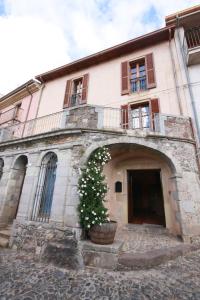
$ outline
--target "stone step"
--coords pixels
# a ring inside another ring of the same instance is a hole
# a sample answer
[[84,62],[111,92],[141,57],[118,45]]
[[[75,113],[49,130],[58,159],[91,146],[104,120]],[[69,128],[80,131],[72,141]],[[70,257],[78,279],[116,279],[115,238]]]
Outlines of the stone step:
[[9,244],[9,239],[2,237],[0,237],[0,247],[5,248],[7,248]]
[[132,231],[140,233],[140,232],[145,233],[149,233],[164,234],[168,234],[168,229],[160,225],[148,224],[127,224],[123,229],[123,230],[128,231]]
[[148,269],[157,266],[166,262],[170,260],[172,260],[189,252],[195,251],[199,249],[200,249],[200,244],[184,244],[176,246],[158,249],[147,251],[143,253],[123,253],[119,255],[118,259],[118,263],[117,270],[121,270],[120,271],[124,270],[126,271],[142,269]]

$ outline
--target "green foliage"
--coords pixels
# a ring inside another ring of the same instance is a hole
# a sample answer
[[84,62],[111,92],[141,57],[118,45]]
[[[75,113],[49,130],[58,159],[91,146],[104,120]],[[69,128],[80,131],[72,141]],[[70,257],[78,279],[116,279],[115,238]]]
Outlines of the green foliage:
[[108,190],[107,184],[105,182],[105,177],[103,174],[103,167],[111,158],[109,151],[106,147],[101,147],[96,150],[91,156],[89,160],[86,165],[86,168],[81,172],[81,176],[79,180],[78,192],[80,197],[80,203],[78,207],[79,215],[80,219],[80,223],[83,228],[87,230],[90,229],[92,225],[97,224],[101,225],[103,223],[109,221],[107,210],[104,206],[104,202],[105,196]]

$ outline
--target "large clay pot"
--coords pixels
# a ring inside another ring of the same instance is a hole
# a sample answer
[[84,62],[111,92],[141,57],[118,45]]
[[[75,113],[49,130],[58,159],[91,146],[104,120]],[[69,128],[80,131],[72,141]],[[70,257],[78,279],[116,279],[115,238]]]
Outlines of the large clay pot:
[[90,229],[89,234],[90,238],[93,243],[105,245],[103,244],[112,244],[114,241],[114,239],[117,227],[117,222],[113,221],[109,221],[111,222],[104,223],[101,225],[95,225]]

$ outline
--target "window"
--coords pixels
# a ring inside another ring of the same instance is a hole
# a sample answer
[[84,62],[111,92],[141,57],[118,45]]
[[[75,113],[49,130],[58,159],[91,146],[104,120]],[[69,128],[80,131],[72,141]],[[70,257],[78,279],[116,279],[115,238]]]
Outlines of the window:
[[14,119],[17,121],[19,121],[22,109],[21,110],[21,105],[23,104],[20,103],[16,105],[15,108],[15,112]]
[[63,107],[65,108],[70,107],[86,104],[87,103],[88,85],[89,74],[86,74],[81,77],[75,79],[67,80],[65,94]]
[[131,107],[131,111],[132,127],[133,129],[144,128],[150,128],[150,116],[149,103],[145,103],[138,106],[135,106]]
[[152,53],[148,54],[144,57],[144,58],[136,60],[131,61],[133,62],[126,61],[121,63],[121,95],[126,95],[135,92],[143,91],[147,89],[155,88],[156,86],[154,67],[153,54]]
[[82,78],[80,78],[75,80],[71,83],[73,84],[71,97],[70,98],[70,104],[71,108],[73,106],[79,105],[80,101],[81,103],[82,92],[83,82]]
[[44,156],[40,169],[37,188],[35,196],[35,200],[33,209],[32,214],[32,220],[42,222],[49,222],[50,216],[53,197],[55,181],[56,180],[57,158],[56,154],[52,152],[49,152]]
[[152,130],[156,131],[158,119],[158,115],[160,111],[159,106],[159,101],[156,97],[155,99],[150,99],[147,101],[142,103],[130,104],[125,104],[121,106],[121,125],[123,129],[143,129],[148,128]]
[[135,92],[145,90],[147,89],[146,76],[146,70],[145,61],[144,59],[137,62],[134,62],[130,64],[130,88],[131,92]]

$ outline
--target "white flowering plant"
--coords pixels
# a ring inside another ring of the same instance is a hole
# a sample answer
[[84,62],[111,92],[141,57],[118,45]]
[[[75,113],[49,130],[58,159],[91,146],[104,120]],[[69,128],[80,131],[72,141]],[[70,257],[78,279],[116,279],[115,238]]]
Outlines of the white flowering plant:
[[81,172],[81,175],[79,181],[78,188],[78,192],[80,199],[80,203],[78,207],[79,216],[81,225],[83,229],[89,230],[92,226],[96,224],[101,225],[102,223],[109,222],[109,216],[107,210],[104,205],[105,198],[105,194],[106,194],[108,190],[108,186],[105,182],[105,177],[103,174],[103,166],[111,159],[111,155],[106,147],[99,148],[92,154],[85,167]]

